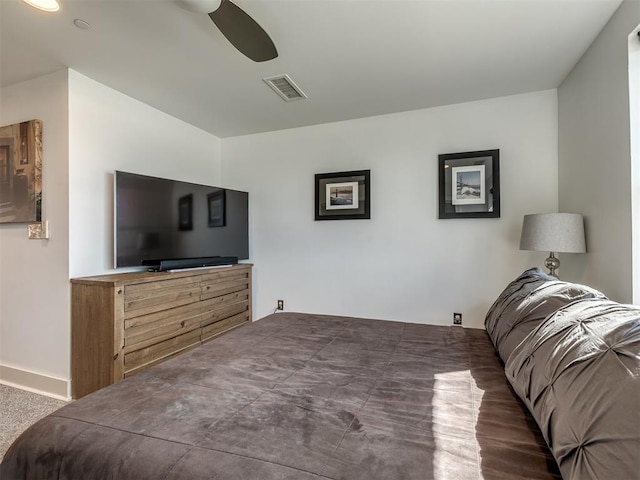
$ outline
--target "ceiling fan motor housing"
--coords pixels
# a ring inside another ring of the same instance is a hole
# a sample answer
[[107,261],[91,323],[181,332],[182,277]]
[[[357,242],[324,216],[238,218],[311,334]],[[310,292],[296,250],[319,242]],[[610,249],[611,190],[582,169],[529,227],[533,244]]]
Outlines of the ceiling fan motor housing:
[[196,13],[209,13],[213,12],[219,8],[221,4],[221,0],[176,0],[178,4],[187,10]]

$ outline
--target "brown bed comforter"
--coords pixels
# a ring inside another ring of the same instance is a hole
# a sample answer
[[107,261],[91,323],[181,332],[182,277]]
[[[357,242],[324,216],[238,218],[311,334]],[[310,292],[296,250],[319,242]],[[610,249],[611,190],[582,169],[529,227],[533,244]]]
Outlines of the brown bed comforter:
[[166,362],[70,404],[32,426],[9,449],[0,467],[1,480],[23,479],[288,479],[410,480],[415,479],[560,479],[555,463],[534,420],[509,387],[501,363],[485,331],[481,330],[290,313],[273,315],[240,328]]

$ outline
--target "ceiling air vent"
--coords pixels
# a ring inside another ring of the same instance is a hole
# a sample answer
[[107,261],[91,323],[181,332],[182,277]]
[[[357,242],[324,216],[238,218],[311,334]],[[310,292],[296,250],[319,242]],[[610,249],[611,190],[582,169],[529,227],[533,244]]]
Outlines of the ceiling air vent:
[[306,99],[307,95],[298,87],[287,74],[270,77],[262,79],[268,85],[286,102],[295,100]]

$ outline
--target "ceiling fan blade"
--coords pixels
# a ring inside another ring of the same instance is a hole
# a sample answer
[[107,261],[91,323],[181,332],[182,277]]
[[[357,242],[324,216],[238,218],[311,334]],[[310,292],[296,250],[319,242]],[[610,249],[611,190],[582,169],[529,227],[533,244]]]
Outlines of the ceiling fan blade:
[[220,7],[208,15],[223,34],[239,51],[252,60],[256,62],[263,62],[276,58],[278,54],[276,47],[271,39],[264,29],[239,7],[229,0],[222,0]]

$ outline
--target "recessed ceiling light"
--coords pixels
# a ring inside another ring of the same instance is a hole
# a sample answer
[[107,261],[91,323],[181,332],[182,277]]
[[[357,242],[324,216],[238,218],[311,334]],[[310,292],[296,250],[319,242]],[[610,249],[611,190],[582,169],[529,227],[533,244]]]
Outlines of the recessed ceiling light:
[[38,9],[49,12],[54,12],[59,11],[60,7],[57,0],[22,0],[26,3]]

